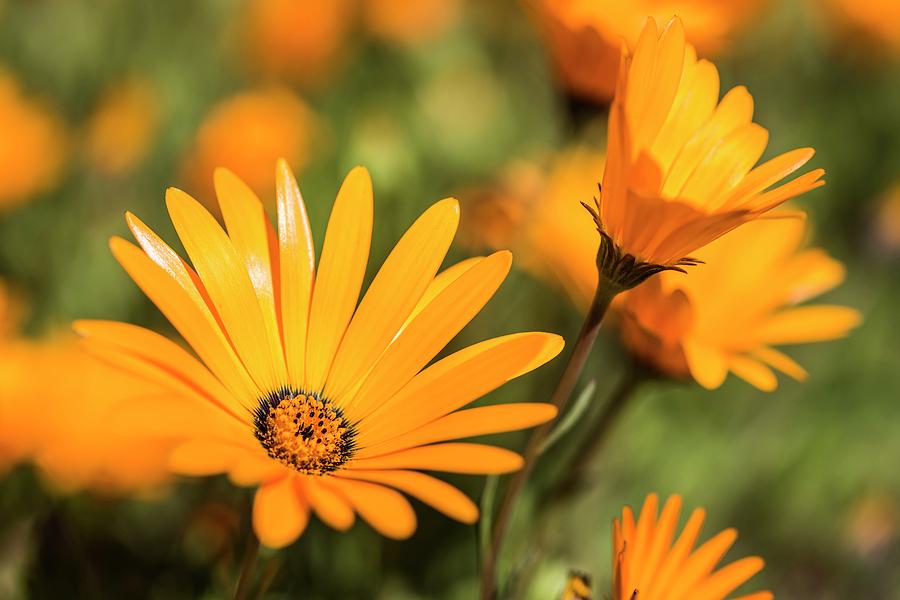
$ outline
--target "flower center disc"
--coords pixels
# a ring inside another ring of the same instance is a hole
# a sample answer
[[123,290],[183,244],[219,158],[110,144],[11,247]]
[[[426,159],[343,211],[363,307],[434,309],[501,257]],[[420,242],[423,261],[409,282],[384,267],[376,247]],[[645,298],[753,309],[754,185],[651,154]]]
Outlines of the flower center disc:
[[354,447],[355,430],[344,417],[340,409],[332,405],[329,400],[310,395],[288,392],[262,400],[255,419],[256,436],[270,457],[304,474],[319,475],[335,471],[349,459]]

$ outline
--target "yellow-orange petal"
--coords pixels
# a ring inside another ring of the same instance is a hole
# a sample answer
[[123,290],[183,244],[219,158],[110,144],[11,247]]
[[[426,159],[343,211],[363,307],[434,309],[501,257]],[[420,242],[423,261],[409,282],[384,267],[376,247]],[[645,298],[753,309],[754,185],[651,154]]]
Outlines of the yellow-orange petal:
[[169,188],[166,195],[166,204],[173,224],[194,266],[201,278],[222,320],[238,354],[258,386],[264,390],[278,389],[283,383],[283,379],[279,380],[278,362],[281,358],[272,354],[266,334],[266,328],[259,303],[243,261],[229,238],[215,219],[199,202],[180,190]]
[[309,505],[299,490],[294,476],[289,476],[264,485],[257,490],[254,500],[252,515],[254,530],[261,543],[269,548],[281,548],[294,542],[302,533],[306,527],[309,517]]
[[360,420],[376,410],[424,367],[481,309],[494,294],[508,273],[511,263],[511,254],[505,251],[496,253],[472,266],[447,285],[403,330],[387,349],[352,399],[346,405],[347,412]]
[[146,361],[180,381],[194,392],[243,422],[250,422],[250,415],[206,368],[185,350],[170,340],[154,332],[138,326],[120,322],[106,321],[79,320],[73,323],[73,329],[81,336],[109,344],[121,352],[127,353]]
[[229,237],[249,276],[250,282],[254,291],[265,328],[264,332],[273,369],[279,380],[283,382],[287,376],[276,309],[275,290],[272,267],[273,259],[270,255],[268,230],[270,223],[260,200],[252,190],[232,172],[220,167],[213,175],[217,198]]
[[361,167],[355,167],[346,177],[339,191],[329,220],[312,298],[307,346],[313,350],[307,353],[305,383],[307,392],[319,392],[323,388],[336,351],[354,312],[365,273],[371,239],[373,214],[372,185],[368,171]]
[[756,337],[767,344],[780,344],[807,343],[835,339],[845,336],[849,331],[860,324],[861,316],[858,311],[847,307],[826,305],[817,305],[787,309],[769,317],[755,333]]
[[773,372],[764,364],[758,360],[740,355],[732,355],[728,360],[730,370],[736,375],[760,390],[768,392],[774,391],[777,387],[777,378]]
[[480,444],[464,443],[444,443],[412,448],[381,456],[353,461],[347,467],[351,469],[373,470],[378,469],[416,469],[473,474],[499,474],[511,472],[521,468],[523,460],[520,455],[502,448]]
[[328,481],[329,485],[335,487],[351,504],[359,515],[381,534],[392,539],[406,539],[414,533],[417,523],[416,516],[409,502],[399,493],[384,486],[362,481],[351,480],[340,477],[331,477]]
[[231,482],[239,486],[254,486],[276,480],[285,476],[288,472],[284,466],[265,455],[261,450],[257,454],[248,453],[234,462],[228,470],[228,475]]
[[473,523],[478,520],[479,512],[478,507],[464,494],[453,486],[443,481],[419,472],[395,470],[387,471],[374,471],[348,470],[341,472],[340,477],[362,480],[385,485],[398,489],[423,502],[450,517],[464,523]]
[[248,449],[239,445],[205,440],[189,440],[175,447],[169,455],[169,466],[172,471],[182,475],[197,476],[211,475],[225,472],[238,460],[248,454]]
[[764,566],[764,561],[758,557],[748,557],[736,561],[718,570],[690,592],[690,600],[721,600],[756,574],[761,571]]
[[300,389],[304,382],[309,313],[315,268],[315,255],[312,235],[306,209],[297,182],[286,161],[280,158],[276,168],[280,283],[280,310],[282,334],[286,362],[291,383],[295,389]]
[[703,343],[692,339],[684,340],[683,348],[686,360],[692,376],[700,385],[707,389],[717,389],[724,381],[728,372],[728,365],[726,357],[722,352]]
[[464,406],[507,382],[544,364],[560,352],[564,343],[561,337],[553,334],[531,332],[504,336],[479,343],[459,351],[435,363],[417,375],[392,398],[362,422],[358,438],[361,447],[373,440],[381,440],[405,433]]
[[114,256],[134,281],[167,318],[203,361],[232,392],[244,406],[249,406],[261,394],[222,331],[212,317],[208,310],[204,311],[169,274],[156,264],[143,252],[125,240],[115,237],[110,240],[110,247]]
[[398,242],[375,277],[356,311],[339,346],[324,389],[325,396],[339,402],[346,393],[362,379],[395,336],[422,296],[444,259],[455,234],[459,221],[459,205],[455,199],[449,198],[435,204],[420,216]]
[[448,286],[460,276],[468,270],[473,267],[484,259],[484,257],[471,257],[455,264],[443,270],[431,281],[417,304],[409,316],[401,329],[405,328],[410,322]]
[[356,519],[351,505],[344,496],[328,485],[330,478],[306,476],[298,479],[313,510],[320,519],[329,526],[339,531],[346,531],[351,527]]
[[356,456],[360,458],[372,457],[402,449],[436,442],[522,429],[535,426],[553,419],[557,413],[556,406],[544,403],[516,403],[480,407],[453,412],[407,433],[360,449]]

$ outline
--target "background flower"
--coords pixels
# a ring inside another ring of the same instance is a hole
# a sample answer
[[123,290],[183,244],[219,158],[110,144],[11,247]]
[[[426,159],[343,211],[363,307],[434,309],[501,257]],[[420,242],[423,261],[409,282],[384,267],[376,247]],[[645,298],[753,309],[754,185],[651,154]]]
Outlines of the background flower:
[[57,183],[67,150],[67,140],[64,126],[59,116],[55,114],[41,101],[27,96],[18,81],[6,69],[0,69],[0,131],[4,131],[0,139],[0,210],[7,210],[25,202],[35,195],[50,189]]
[[539,27],[559,75],[573,94],[602,102],[610,101],[614,94],[619,64],[619,51],[623,40],[633,47],[648,16],[662,23],[675,14],[688,24],[686,30],[687,39],[704,57],[720,52],[731,44],[747,21],[758,12],[761,0],[732,0],[724,1],[706,0],[659,2],[642,0],[636,2],[569,0],[526,0],[522,3],[530,9]]
[[842,337],[861,322],[859,312],[848,307],[825,305],[795,307],[839,285],[845,277],[845,267],[820,249],[801,249],[806,233],[805,219],[782,217],[753,222],[700,250],[697,255],[703,262],[689,278],[678,273],[665,273],[628,293],[620,304],[622,338],[636,355],[668,374],[677,377],[691,376],[706,388],[719,388],[729,370],[762,390],[773,391],[778,384],[772,368],[798,379],[806,379],[807,372],[792,359],[775,349],[774,345],[816,342]]

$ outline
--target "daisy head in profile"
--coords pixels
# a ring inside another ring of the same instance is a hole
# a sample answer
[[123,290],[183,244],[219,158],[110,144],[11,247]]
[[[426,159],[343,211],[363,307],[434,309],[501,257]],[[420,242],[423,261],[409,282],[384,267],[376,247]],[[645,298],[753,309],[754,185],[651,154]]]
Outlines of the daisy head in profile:
[[655,20],[649,18],[633,50],[623,47],[616,91],[609,118],[606,161],[600,191],[593,206],[588,206],[602,239],[597,260],[605,283],[616,291],[627,290],[662,270],[681,270],[696,263],[693,252],[747,222],[752,221],[791,198],[823,185],[823,169],[814,169],[783,185],[778,183],[804,165],[815,154],[812,148],[795,149],[757,165],[768,143],[768,130],[753,122],[754,99],[743,85],[731,89],[720,99],[719,73],[711,62],[698,58],[695,49],[687,42],[681,21],[675,17],[659,32]]

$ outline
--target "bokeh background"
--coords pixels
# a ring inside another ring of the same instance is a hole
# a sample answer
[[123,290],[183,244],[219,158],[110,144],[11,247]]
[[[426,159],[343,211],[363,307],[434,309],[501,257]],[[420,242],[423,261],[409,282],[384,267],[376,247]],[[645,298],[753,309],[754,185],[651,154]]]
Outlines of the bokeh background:
[[[552,33],[535,4],[454,0],[217,1],[9,0],[0,3],[0,331],[6,345],[67,344],[69,324],[75,318],[119,319],[171,332],[163,318],[115,263],[106,246],[110,235],[127,235],[122,213],[131,209],[166,239],[176,243],[162,200],[169,185],[210,200],[213,167],[230,166],[267,200],[272,200],[275,158],[284,155],[297,171],[319,244],[333,197],[344,174],[357,163],[369,167],[375,184],[376,223],[369,277],[414,217],[439,198],[455,194],[471,214],[452,257],[470,256],[493,230],[478,220],[480,201],[519,163],[545,170],[555,153],[575,142],[603,149],[606,110],[602,90],[568,89],[553,62]],[[900,598],[900,316],[900,17],[894,2],[772,1],[717,3],[740,14],[739,24],[723,26],[700,53],[714,55],[725,88],[745,83],[757,101],[756,120],[771,131],[768,156],[807,144],[818,149],[813,165],[826,168],[828,185],[797,202],[810,214],[815,242],[847,265],[848,280],[826,300],[860,309],[865,321],[848,339],[789,350],[811,373],[803,384],[785,379],[774,393],[763,393],[733,376],[717,391],[661,380],[641,385],[580,488],[548,505],[540,492],[564,472],[582,429],[577,425],[547,458],[515,525],[504,570],[520,574],[514,591],[530,598],[557,598],[570,567],[593,573],[598,598],[610,590],[610,522],[624,504],[639,505],[648,492],[683,493],[686,506],[708,508],[707,533],[734,525],[741,533],[733,556],[760,554],[768,563],[752,587],[767,586],[781,599]],[[130,448],[110,445],[118,460],[74,481],[69,477],[81,451],[115,439],[124,420],[108,419],[77,391],[85,371],[53,364],[31,372],[12,359],[0,368],[0,378],[28,377],[27,392],[0,399],[0,598],[230,598],[248,534],[246,515],[250,494],[221,479],[169,480]],[[286,551],[263,553],[259,569],[264,598],[473,598],[477,582],[479,532],[418,505],[419,529],[406,543],[383,540],[361,522],[345,535],[315,523]],[[579,312],[560,290],[519,269],[450,349],[516,329],[556,331],[571,340],[581,322]],[[93,420],[52,462],[13,447],[23,423],[61,422],[42,443],[52,445],[80,418]],[[614,388],[627,365],[614,329],[603,333],[585,378],[597,381],[597,403]],[[562,365],[557,362],[490,395],[486,401],[546,398]],[[672,2],[646,10],[680,13],[691,31],[692,3]],[[483,478],[457,477],[452,480],[477,499],[482,494]],[[103,394],[122,393],[129,383],[100,376]],[[522,437],[509,434],[501,443],[520,448]]]

